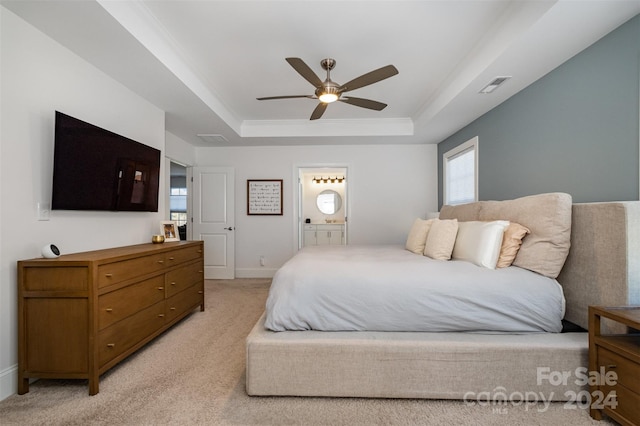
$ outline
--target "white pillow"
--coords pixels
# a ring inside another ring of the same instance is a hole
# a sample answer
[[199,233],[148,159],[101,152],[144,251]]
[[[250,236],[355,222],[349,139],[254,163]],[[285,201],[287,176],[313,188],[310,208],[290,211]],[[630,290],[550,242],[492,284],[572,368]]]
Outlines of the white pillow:
[[458,222],[458,231],[452,255],[453,259],[469,261],[477,265],[491,269],[495,269],[500,253],[503,237],[505,230],[509,225],[509,221],[494,221],[490,222],[474,221]]

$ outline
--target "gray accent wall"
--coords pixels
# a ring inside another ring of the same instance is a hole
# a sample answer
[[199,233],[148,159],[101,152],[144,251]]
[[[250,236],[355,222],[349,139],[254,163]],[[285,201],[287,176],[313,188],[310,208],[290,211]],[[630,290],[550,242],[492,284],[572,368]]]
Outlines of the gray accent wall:
[[640,15],[638,15],[517,94],[445,140],[438,144],[438,203],[442,206],[442,154],[475,136],[479,137],[478,160],[479,200],[500,200],[546,192],[566,192],[572,195],[574,202],[639,200],[640,124]]

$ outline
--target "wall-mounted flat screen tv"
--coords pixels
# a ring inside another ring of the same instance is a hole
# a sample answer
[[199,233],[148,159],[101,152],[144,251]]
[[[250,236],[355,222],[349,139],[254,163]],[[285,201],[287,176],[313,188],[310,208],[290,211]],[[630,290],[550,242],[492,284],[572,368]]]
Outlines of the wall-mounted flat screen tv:
[[92,210],[157,212],[160,165],[160,151],[156,149],[62,113],[56,110],[52,202],[52,210]]

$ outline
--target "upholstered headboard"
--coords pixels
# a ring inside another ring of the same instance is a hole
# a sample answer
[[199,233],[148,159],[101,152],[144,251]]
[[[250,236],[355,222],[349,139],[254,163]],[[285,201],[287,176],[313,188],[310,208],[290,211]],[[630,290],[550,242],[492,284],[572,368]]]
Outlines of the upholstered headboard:
[[640,201],[572,204],[570,195],[561,193],[550,193],[503,201],[484,201],[458,206],[443,206],[440,215],[442,219],[456,218],[461,221],[480,220],[508,220],[517,222],[531,229],[531,234],[525,238],[514,264],[557,279],[563,288],[566,301],[566,320],[588,329],[588,305],[613,306],[640,305]]
[[563,269],[557,279],[563,287],[566,300],[565,319],[588,329],[588,305],[613,306],[640,305],[640,201],[629,202],[579,203],[572,205],[572,216],[571,248]]

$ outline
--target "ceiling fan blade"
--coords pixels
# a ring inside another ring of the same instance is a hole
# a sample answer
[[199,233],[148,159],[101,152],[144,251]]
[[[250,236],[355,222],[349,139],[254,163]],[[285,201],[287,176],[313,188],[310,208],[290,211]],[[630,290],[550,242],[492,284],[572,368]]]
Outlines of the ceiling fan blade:
[[318,88],[322,86],[322,81],[311,69],[302,59],[298,58],[286,58],[286,60],[298,73],[315,87]]
[[321,117],[324,113],[328,105],[327,103],[321,102],[320,102],[314,110],[310,118],[310,120],[315,120],[321,118]]
[[258,100],[269,100],[280,99],[299,98],[304,98],[317,99],[313,96],[309,95],[292,95],[290,96],[287,95],[283,96],[277,96],[267,97],[255,98]]
[[352,97],[346,97],[339,99],[339,101],[356,106],[370,109],[379,111],[385,108],[387,104],[367,99]]
[[387,66],[380,68],[360,76],[344,84],[339,88],[340,92],[345,92],[357,89],[377,82],[393,76],[399,73],[397,69],[392,65],[387,65]]

